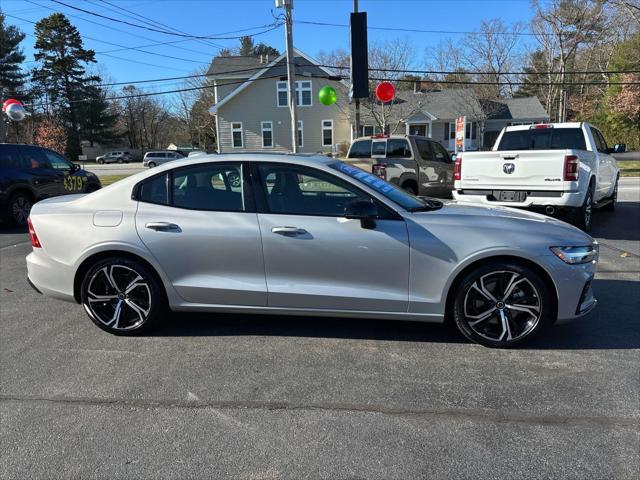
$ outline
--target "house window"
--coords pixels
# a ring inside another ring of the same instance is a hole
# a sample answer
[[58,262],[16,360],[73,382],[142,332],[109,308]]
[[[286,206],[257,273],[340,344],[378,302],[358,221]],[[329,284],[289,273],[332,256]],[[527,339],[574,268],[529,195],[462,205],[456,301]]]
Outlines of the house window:
[[322,146],[333,146],[333,120],[322,120]]
[[232,145],[233,148],[243,148],[243,131],[242,122],[231,122]]
[[[296,81],[296,94],[297,106],[312,106],[312,81]],[[284,107],[288,106],[288,82],[284,81],[277,81],[277,107]]]
[[261,121],[262,144],[263,148],[273,148],[273,125],[271,121]]
[[312,106],[312,81],[297,81],[296,83],[297,105],[300,106]]
[[303,121],[300,120],[296,123],[298,124],[297,135],[298,140],[298,144],[299,148],[304,146],[304,136],[303,125]]
[[381,127],[377,125],[375,126],[366,125],[362,127],[362,136],[368,136],[377,135],[382,133],[382,131]]
[[288,106],[288,91],[287,82],[283,81],[277,81],[277,107],[284,107]]
[[466,125],[465,134],[465,138],[468,139],[473,139],[475,140],[477,136],[477,123],[473,122],[471,123],[467,123]]

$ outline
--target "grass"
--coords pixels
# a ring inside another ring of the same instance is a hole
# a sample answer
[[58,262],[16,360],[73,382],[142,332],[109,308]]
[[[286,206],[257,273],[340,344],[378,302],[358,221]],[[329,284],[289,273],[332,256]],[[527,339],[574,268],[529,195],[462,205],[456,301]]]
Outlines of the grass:
[[621,176],[623,177],[640,176],[640,161],[634,160],[618,160],[617,163],[621,171]]
[[119,175],[107,175],[99,177],[101,182],[103,186],[106,186],[116,182],[129,176],[131,176],[127,174],[123,174]]

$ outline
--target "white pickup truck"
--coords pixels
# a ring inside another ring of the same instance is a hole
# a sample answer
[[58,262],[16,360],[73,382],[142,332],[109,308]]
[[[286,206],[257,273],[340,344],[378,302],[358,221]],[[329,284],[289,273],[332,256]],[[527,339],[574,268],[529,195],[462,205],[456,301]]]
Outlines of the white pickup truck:
[[564,214],[573,224],[587,231],[591,228],[592,209],[602,207],[613,211],[617,198],[619,169],[615,160],[611,155],[615,150],[608,147],[601,132],[591,124],[575,122],[504,127],[491,151],[481,152],[463,152],[457,156],[454,172],[454,198],[459,201],[527,208],[542,211],[549,215]]

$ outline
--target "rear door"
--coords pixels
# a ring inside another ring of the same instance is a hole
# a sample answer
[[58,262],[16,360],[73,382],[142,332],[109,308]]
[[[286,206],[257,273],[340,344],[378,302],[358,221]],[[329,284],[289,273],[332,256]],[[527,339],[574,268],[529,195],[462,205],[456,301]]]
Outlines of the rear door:
[[453,170],[451,161],[448,153],[440,144],[424,139],[416,139],[415,141],[418,152],[420,158],[418,162],[420,169],[420,180],[421,186],[425,189],[424,194],[437,197],[450,197],[453,186]]
[[609,195],[615,180],[614,176],[615,166],[614,159],[609,154],[606,142],[600,131],[593,127],[590,127],[591,134],[597,151],[597,176],[598,180],[595,195],[595,201],[599,201]]
[[60,154],[47,149],[42,149],[43,154],[47,159],[49,164],[57,177],[62,177],[62,182],[56,182],[56,195],[79,193],[85,192],[87,180],[86,174],[80,170],[73,172],[73,164]]
[[[140,238],[162,267],[179,295],[187,302],[197,304],[263,306],[267,304],[266,285],[260,233],[252,196],[245,178],[245,171],[241,162],[214,162],[180,168],[151,177],[139,187],[136,226]],[[241,179],[240,184],[234,187],[229,178],[234,175]]]
[[29,178],[33,189],[37,196],[36,200],[62,194],[64,190],[64,173],[60,171],[54,170],[49,160],[45,155],[43,150],[39,147],[28,145],[20,145],[19,150],[22,157],[23,170]]

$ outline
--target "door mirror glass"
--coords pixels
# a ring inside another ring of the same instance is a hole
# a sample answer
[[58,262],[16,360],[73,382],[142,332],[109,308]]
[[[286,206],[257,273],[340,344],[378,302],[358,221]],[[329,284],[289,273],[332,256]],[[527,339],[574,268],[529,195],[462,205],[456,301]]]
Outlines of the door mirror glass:
[[618,143],[620,144],[615,144],[612,150],[614,151],[611,153],[622,153],[626,152],[626,144],[622,143]]
[[373,202],[366,200],[358,199],[350,202],[345,205],[344,214],[345,218],[350,219],[360,219],[362,228],[371,229],[375,227],[375,220],[378,215],[378,210],[376,206]]
[[71,172],[74,173],[80,170],[81,169],[80,165],[73,163],[71,167]]

